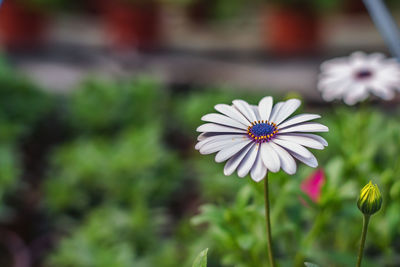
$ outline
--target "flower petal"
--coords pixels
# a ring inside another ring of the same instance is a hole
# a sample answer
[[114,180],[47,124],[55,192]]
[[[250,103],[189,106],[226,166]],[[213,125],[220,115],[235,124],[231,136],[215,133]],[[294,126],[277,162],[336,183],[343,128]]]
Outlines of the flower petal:
[[261,121],[261,118],[259,114],[258,107],[253,105],[251,105],[251,107],[256,117],[257,121]]
[[270,117],[268,121],[271,122],[275,122],[275,119],[278,114],[281,107],[283,106],[284,102],[279,102],[274,105],[272,110],[271,113]]
[[316,119],[321,118],[321,116],[316,114],[299,114],[284,122],[278,125],[280,129],[285,128],[285,127],[297,124],[308,121]]
[[285,102],[284,102],[282,106],[277,113],[276,117],[275,117],[273,122],[277,124],[281,123],[283,121],[291,115],[292,113],[296,111],[301,104],[301,101],[297,99],[290,99]]
[[249,138],[245,135],[241,134],[217,134],[219,135],[215,135],[208,137],[206,137],[201,140],[196,144],[195,149],[198,150],[204,145],[207,143],[224,140],[232,139],[233,141],[244,140],[248,139]]
[[329,130],[330,129],[326,126],[318,123],[301,123],[303,124],[299,124],[287,127],[281,130],[279,130],[278,134],[281,133],[301,132],[328,132]]
[[248,137],[247,140],[243,140],[243,141],[233,144],[223,149],[216,154],[215,159],[216,162],[222,162],[230,158],[237,153],[252,141]]
[[317,159],[316,159],[314,155],[311,154],[311,157],[307,158],[304,157],[294,152],[290,152],[290,154],[300,161],[309,166],[313,168],[317,167],[318,165]]
[[261,99],[258,105],[258,108],[261,120],[267,121],[269,120],[273,105],[273,98],[269,96]]
[[252,146],[255,146],[255,143],[253,143],[244,148],[228,160],[224,168],[224,174],[227,176],[232,174],[237,168]]
[[311,138],[317,141],[323,145],[324,146],[328,146],[328,142],[322,137],[318,135],[313,134],[301,133],[289,133],[280,135],[278,136],[282,136],[288,135],[293,136],[303,136],[309,138]]
[[224,104],[216,104],[214,108],[221,113],[231,118],[236,120],[246,126],[249,126],[251,123],[247,118],[242,115],[239,111],[232,106]]
[[324,145],[314,139],[302,136],[284,135],[280,135],[276,137],[278,138],[276,139],[282,140],[291,141],[306,147],[308,147],[321,150],[324,149]]
[[249,151],[244,158],[238,167],[237,172],[239,177],[245,177],[249,172],[253,166],[256,159],[258,150],[259,148],[259,144],[256,144],[252,146]]
[[354,84],[351,88],[351,90],[348,90],[343,99],[344,99],[344,102],[348,105],[353,105],[358,102],[360,102],[364,100],[368,97],[369,94],[367,88],[364,84]]
[[262,158],[261,153],[259,148],[257,155],[257,157],[253,166],[250,172],[251,178],[256,182],[258,182],[265,178],[267,173],[267,169],[262,161]]
[[198,127],[196,131],[201,132],[218,132],[235,133],[246,133],[246,131],[241,129],[230,127],[212,123],[207,123]]
[[276,144],[279,145],[285,149],[298,154],[305,158],[309,158],[312,157],[312,153],[307,149],[300,145],[294,142],[285,140],[280,140],[276,138],[272,141]]
[[261,144],[261,155],[264,163],[267,168],[268,169],[273,172],[278,172],[280,168],[280,162],[279,158],[277,154],[270,144],[271,143],[266,142]]
[[235,107],[251,122],[257,121],[257,119],[250,105],[246,102],[242,100],[233,100],[232,102],[234,106]]
[[220,114],[214,113],[209,113],[211,114],[207,114],[202,117],[201,120],[219,124],[231,127],[247,130],[247,126],[231,118]]
[[296,163],[292,156],[284,149],[280,146],[272,142],[270,142],[270,143],[272,147],[278,155],[280,160],[280,164],[282,168],[287,174],[292,175],[296,173],[296,169],[297,169]]
[[233,146],[239,143],[243,142],[243,140],[233,140],[229,138],[228,139],[220,140],[212,142],[206,143],[201,147],[199,151],[200,151],[201,154],[210,154],[221,150],[225,148]]

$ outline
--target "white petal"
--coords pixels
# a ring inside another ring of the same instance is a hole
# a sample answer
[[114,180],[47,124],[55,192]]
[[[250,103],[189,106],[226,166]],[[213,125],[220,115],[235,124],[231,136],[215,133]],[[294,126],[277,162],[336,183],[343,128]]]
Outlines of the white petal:
[[271,113],[270,117],[268,121],[271,122],[275,122],[275,119],[277,115],[278,114],[281,107],[283,106],[284,102],[279,102],[274,105],[272,110]]
[[352,79],[345,78],[345,79],[341,81],[331,85],[327,86],[322,93],[322,96],[325,101],[332,101],[332,100],[341,98],[353,85],[354,84]]
[[290,133],[286,134],[283,134],[278,136],[283,136],[287,135],[294,136],[302,136],[306,137],[311,138],[319,142],[324,146],[328,146],[328,142],[322,137],[318,135],[313,134],[299,133]]
[[279,131],[278,133],[282,133],[301,132],[328,132],[329,130],[330,129],[326,126],[318,123],[303,123],[301,124],[295,124],[297,125],[287,127]]
[[249,151],[244,158],[238,167],[237,172],[239,177],[245,177],[249,172],[253,166],[258,152],[259,146],[260,145],[256,144],[252,146]]
[[280,140],[276,138],[272,140],[275,144],[279,145],[285,149],[300,155],[305,158],[309,158],[313,156],[311,152],[302,146],[294,142],[285,140]]
[[273,172],[278,172],[280,168],[280,162],[279,158],[277,154],[270,144],[267,142],[261,144],[261,155],[264,163],[267,168],[268,169]]
[[215,161],[218,162],[222,162],[230,158],[237,153],[252,141],[248,137],[247,140],[243,140],[243,141],[227,147],[218,152],[215,157]]
[[221,113],[231,118],[236,120],[246,126],[251,124],[251,122],[247,119],[236,109],[232,106],[224,104],[217,104],[214,108]]
[[251,105],[251,107],[256,117],[257,121],[260,121],[261,119],[260,115],[259,114],[258,107],[253,105]]
[[370,91],[372,91],[376,96],[380,97],[385,100],[388,100],[393,99],[394,95],[395,95],[392,89],[388,86],[386,86],[377,81],[375,81],[370,87]]
[[366,63],[367,61],[368,63],[367,56],[364,52],[360,51],[356,51],[351,54],[349,58],[349,63],[354,67],[362,67],[367,64]]
[[227,161],[224,168],[224,174],[227,176],[232,174],[237,168],[252,146],[256,146],[254,142],[243,149]]
[[202,117],[201,120],[215,123],[220,124],[231,127],[234,127],[242,129],[247,130],[247,126],[231,118],[220,114],[214,113],[209,113],[211,114],[207,114]]
[[287,118],[301,105],[301,101],[297,99],[290,99],[285,102],[284,103],[280,109],[273,122],[277,124],[281,123],[283,121]]
[[219,134],[217,135],[212,136],[208,137],[205,137],[200,141],[196,144],[195,149],[198,150],[204,145],[207,143],[214,142],[218,141],[231,139],[232,141],[245,140],[249,138],[246,135],[242,134]]
[[199,132],[218,132],[235,133],[246,133],[246,131],[241,129],[230,127],[212,123],[207,123],[198,127],[197,130]]
[[282,135],[277,136],[277,139],[282,140],[284,140],[294,142],[303,146],[321,150],[324,149],[324,146],[319,142],[311,138],[300,136]]
[[235,108],[236,107],[249,121],[253,122],[258,120],[257,119],[250,105],[246,102],[242,100],[233,100],[232,102]]
[[272,109],[273,103],[273,98],[269,96],[261,99],[259,103],[258,108],[261,119],[262,120],[267,121],[269,120]]
[[353,105],[358,102],[365,100],[368,96],[368,91],[365,85],[361,84],[354,84],[351,88],[351,90],[348,90],[346,95],[344,97],[344,102],[348,105]]
[[272,147],[278,155],[280,160],[280,163],[282,168],[287,174],[292,175],[296,173],[296,169],[297,169],[296,163],[292,156],[284,149],[278,145],[272,142],[270,142],[270,143]]
[[[201,133],[197,138],[198,141],[201,141],[207,138],[209,133]],[[214,133],[213,134],[214,136]]]
[[229,139],[215,141],[213,142],[205,143],[199,150],[201,154],[209,154],[222,150],[222,149],[236,145],[236,144],[244,142],[245,141],[241,139],[239,140],[233,140],[229,138]]
[[253,166],[250,173],[251,177],[254,181],[258,182],[265,178],[267,173],[267,169],[262,161],[262,157],[261,155],[260,148],[257,155],[257,157]]
[[314,168],[318,166],[318,164],[317,160],[313,154],[310,158],[306,158],[294,152],[290,152],[291,155],[298,159],[298,160],[311,167]]
[[321,118],[321,116],[316,114],[299,114],[284,122],[278,125],[280,129],[289,126],[300,123],[316,119]]

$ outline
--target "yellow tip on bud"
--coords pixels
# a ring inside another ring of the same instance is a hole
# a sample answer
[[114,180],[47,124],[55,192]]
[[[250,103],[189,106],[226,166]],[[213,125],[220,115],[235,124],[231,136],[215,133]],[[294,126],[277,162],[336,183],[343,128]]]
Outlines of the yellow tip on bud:
[[370,182],[361,189],[359,198],[357,202],[357,205],[361,212],[366,215],[371,215],[375,213],[380,210],[382,203],[382,197],[379,189],[377,185],[372,184],[371,180]]

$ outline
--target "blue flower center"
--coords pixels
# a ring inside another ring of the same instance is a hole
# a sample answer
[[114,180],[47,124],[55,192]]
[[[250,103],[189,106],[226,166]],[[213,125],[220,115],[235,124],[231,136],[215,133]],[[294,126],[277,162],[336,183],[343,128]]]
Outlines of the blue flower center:
[[261,143],[266,142],[270,140],[275,136],[278,131],[276,124],[262,121],[254,121],[256,122],[252,122],[252,125],[248,127],[247,132],[250,138],[254,141],[258,143]]

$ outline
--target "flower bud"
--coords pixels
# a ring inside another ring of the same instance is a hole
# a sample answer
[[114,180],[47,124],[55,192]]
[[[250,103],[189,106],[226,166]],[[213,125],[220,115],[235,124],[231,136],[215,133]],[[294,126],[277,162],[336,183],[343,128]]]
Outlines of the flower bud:
[[359,198],[357,202],[357,205],[359,209],[363,214],[367,215],[371,215],[375,213],[380,210],[382,203],[382,197],[379,189],[377,185],[373,185],[371,181],[361,189]]

